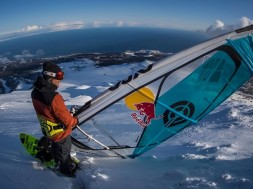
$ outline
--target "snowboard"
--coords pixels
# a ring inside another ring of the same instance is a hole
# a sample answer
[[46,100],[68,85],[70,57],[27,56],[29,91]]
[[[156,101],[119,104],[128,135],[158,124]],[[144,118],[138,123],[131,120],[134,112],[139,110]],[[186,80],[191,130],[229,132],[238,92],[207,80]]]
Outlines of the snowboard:
[[[38,145],[39,139],[31,135],[24,133],[20,133],[20,139],[22,144],[28,153],[29,154],[39,161],[40,161],[42,165],[50,169],[55,172],[59,172],[57,164],[49,152],[46,157],[41,158],[43,157],[40,154],[41,151],[40,150],[38,147]],[[71,156],[72,161],[79,167],[78,165],[80,161],[75,157],[73,156]]]

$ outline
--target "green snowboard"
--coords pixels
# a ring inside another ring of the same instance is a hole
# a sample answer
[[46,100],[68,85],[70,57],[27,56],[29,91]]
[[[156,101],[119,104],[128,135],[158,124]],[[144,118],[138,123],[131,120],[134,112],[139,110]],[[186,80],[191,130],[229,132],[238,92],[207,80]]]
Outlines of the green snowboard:
[[[42,160],[37,157],[39,156],[37,156],[39,152],[38,148],[38,144],[39,140],[33,136],[28,134],[22,133],[20,133],[20,139],[22,144],[28,153],[32,156],[37,159],[45,166],[50,169],[55,170],[57,165],[53,158],[49,156],[50,157],[45,160]],[[75,157],[71,157],[74,162],[78,165],[79,164],[79,160]]]

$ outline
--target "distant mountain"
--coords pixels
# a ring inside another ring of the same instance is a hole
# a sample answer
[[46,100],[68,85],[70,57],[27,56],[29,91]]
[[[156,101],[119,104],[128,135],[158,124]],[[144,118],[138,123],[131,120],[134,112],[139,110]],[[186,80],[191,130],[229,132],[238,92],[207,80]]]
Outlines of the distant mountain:
[[14,61],[10,63],[2,64],[0,66],[0,94],[8,93],[17,90],[21,90],[28,89],[32,87],[33,83],[37,77],[41,72],[43,62],[47,61],[51,61],[58,64],[67,62],[78,61],[91,60],[97,66],[108,66],[117,64],[128,63],[137,63],[142,62],[146,60],[150,61],[155,62],[169,55],[169,54],[158,51],[152,50],[143,50],[139,51],[129,51],[113,53],[81,53],[62,56],[51,57],[49,58],[26,59],[26,64],[19,61]]
[[[69,62],[78,61],[85,63],[89,60],[96,66],[105,66],[116,65],[126,63],[138,63],[142,62],[146,60],[153,62],[153,63],[162,59],[170,55],[170,54],[154,50],[141,50],[139,51],[129,51],[113,53],[82,53],[74,54],[63,56],[58,56],[47,58],[27,59],[26,63],[16,62],[9,63],[0,65],[0,94],[9,93],[16,90],[27,90],[32,88],[33,84],[37,77],[37,76],[41,74],[42,66],[43,62],[47,61],[51,61],[58,64],[63,63]],[[242,87],[241,87],[240,91],[252,98],[253,92],[253,78]],[[80,68],[75,69],[82,69],[82,67],[78,67]]]

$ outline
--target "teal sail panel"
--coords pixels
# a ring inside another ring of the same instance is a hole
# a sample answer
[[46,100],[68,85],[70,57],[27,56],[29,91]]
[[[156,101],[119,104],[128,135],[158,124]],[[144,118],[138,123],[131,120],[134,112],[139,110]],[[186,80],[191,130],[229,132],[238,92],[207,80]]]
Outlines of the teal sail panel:
[[[249,66],[245,63],[244,59],[241,55],[248,57],[251,61],[246,62],[252,66],[253,43],[248,42],[253,40],[251,35],[249,37],[233,41],[226,44],[215,50],[212,55],[207,55],[207,60],[199,67],[184,79],[172,88],[157,98],[155,104],[155,115],[159,115],[163,119],[153,120],[148,127],[146,127],[132,156],[135,157],[145,152],[158,145],[191,124],[197,122],[219,105],[232,94],[252,76],[252,72]],[[231,47],[231,43],[235,44],[237,48]],[[167,75],[163,80],[170,79]]]

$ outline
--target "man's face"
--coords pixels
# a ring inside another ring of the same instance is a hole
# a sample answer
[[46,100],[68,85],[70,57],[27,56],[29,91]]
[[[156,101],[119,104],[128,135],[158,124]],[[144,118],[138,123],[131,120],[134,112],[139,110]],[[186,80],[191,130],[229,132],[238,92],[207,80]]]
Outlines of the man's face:
[[52,85],[53,83],[56,87],[57,85],[57,89],[59,87],[61,80],[58,80],[53,78],[51,79]]

